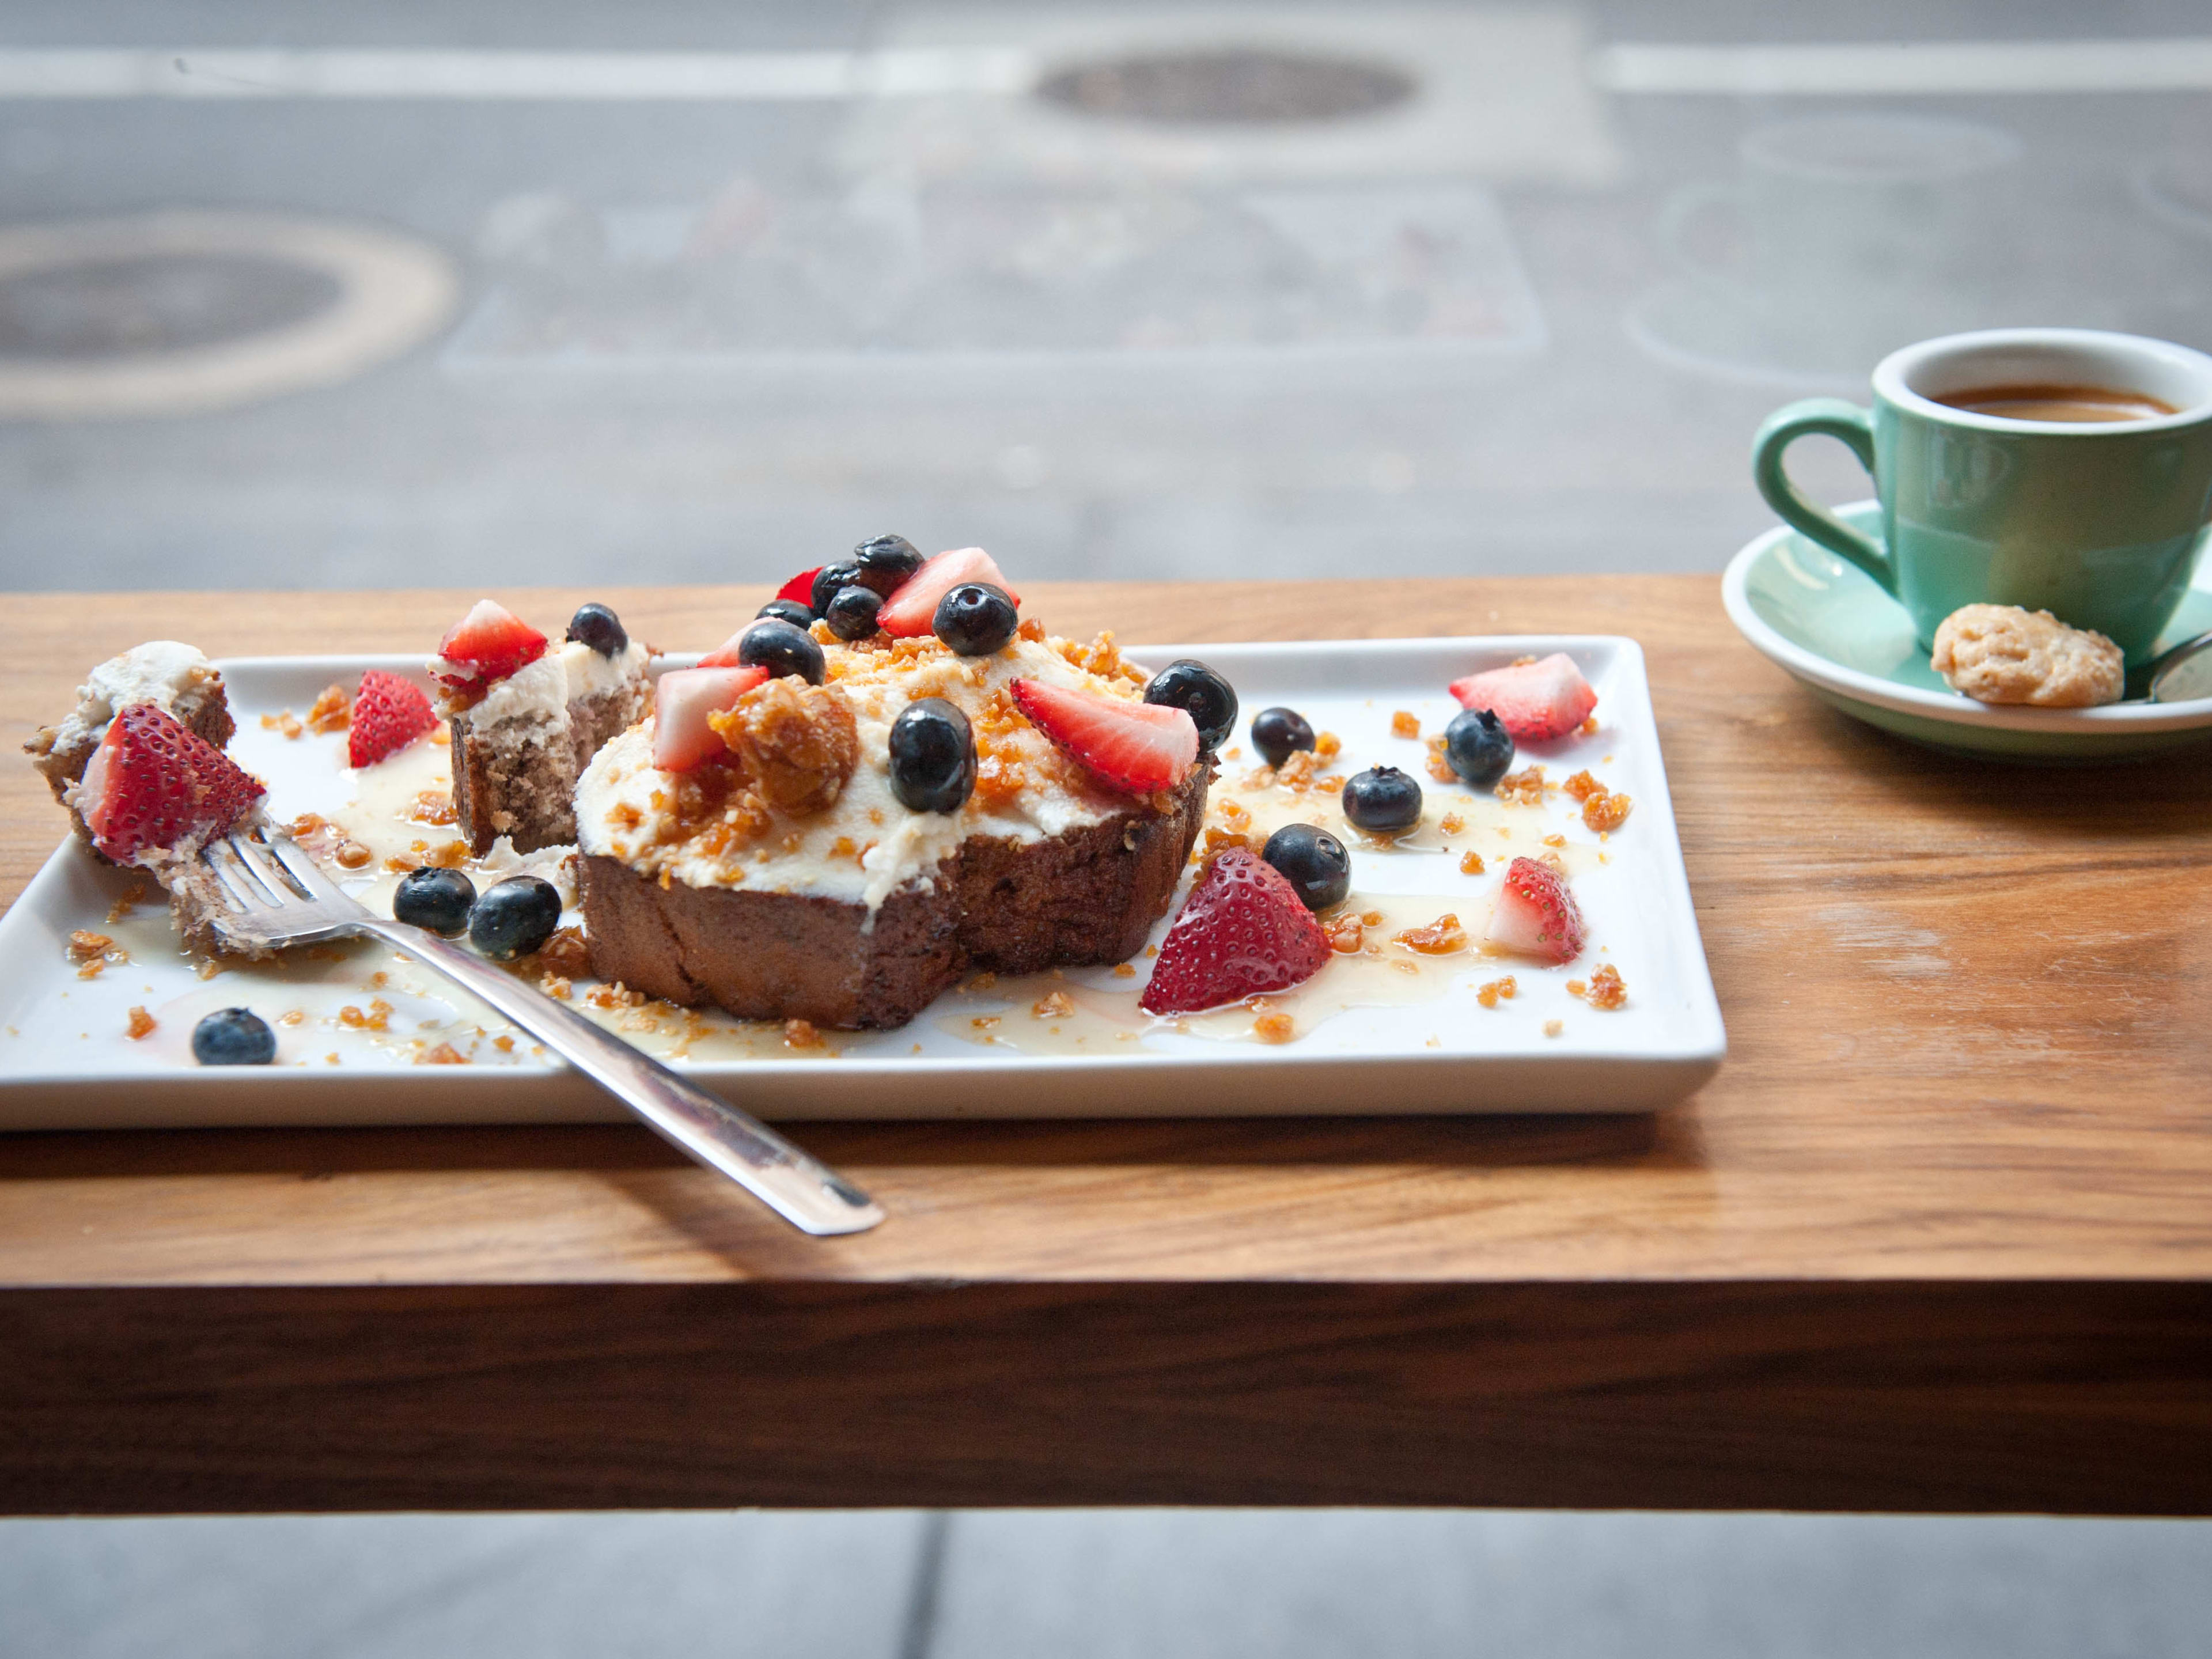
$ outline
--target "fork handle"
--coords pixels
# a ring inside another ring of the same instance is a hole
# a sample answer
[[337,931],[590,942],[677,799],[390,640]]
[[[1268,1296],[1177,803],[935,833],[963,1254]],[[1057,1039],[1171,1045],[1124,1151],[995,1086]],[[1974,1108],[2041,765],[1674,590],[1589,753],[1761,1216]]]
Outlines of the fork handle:
[[659,1134],[694,1158],[732,1179],[795,1227],[813,1236],[833,1236],[866,1231],[884,1219],[884,1212],[861,1190],[762,1122],[488,961],[424,931],[378,921],[364,925],[367,930],[457,982],[628,1105]]

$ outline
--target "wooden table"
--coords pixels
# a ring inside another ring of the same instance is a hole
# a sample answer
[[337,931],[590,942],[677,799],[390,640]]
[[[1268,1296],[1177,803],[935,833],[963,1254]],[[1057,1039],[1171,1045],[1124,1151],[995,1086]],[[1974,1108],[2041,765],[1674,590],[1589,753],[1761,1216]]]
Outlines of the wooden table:
[[[1113,624],[1127,640],[1580,630],[1628,633],[1644,643],[1699,916],[1733,1046],[1721,1077],[1686,1106],[1653,1118],[809,1126],[805,1139],[884,1199],[894,1219],[850,1241],[804,1241],[637,1129],[45,1134],[0,1139],[0,1509],[21,1512],[581,1506],[1198,1503],[1929,1509],[2201,1514],[2212,1507],[2212,777],[2204,756],[2110,771],[2004,769],[1907,748],[1830,712],[1737,641],[1708,577],[1039,589],[1028,606],[1061,632]],[[184,636],[213,653],[422,649],[469,595],[16,597],[0,708],[15,736],[63,709],[86,665],[145,636]],[[603,596],[646,638],[702,647],[753,611],[755,592],[664,591],[502,595],[539,619]],[[57,841],[61,818],[26,766],[0,778],[0,894],[11,898]]]

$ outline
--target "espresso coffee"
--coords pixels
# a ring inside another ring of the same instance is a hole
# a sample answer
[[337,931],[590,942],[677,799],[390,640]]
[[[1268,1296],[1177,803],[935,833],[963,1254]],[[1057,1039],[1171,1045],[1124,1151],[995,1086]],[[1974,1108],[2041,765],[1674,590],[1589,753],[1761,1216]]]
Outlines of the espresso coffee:
[[2069,423],[2124,422],[2171,416],[2179,412],[2172,405],[2143,393],[2085,385],[2029,384],[1989,386],[1943,395],[1934,400],[1945,405],[1975,414],[2025,421]]

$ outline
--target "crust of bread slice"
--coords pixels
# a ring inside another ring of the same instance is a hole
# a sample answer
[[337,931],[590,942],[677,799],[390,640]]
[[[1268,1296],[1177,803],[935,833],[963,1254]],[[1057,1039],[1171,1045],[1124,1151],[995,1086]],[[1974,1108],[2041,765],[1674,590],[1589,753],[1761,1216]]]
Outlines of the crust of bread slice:
[[1200,764],[1164,804],[1138,808],[1035,843],[973,838],[939,866],[931,885],[904,888],[881,905],[870,928],[864,905],[738,888],[665,887],[611,857],[591,855],[581,860],[582,906],[595,974],[637,992],[685,1006],[712,1003],[742,1018],[802,1018],[823,1028],[881,1029],[905,1024],[971,967],[1014,973],[1124,960],[1136,952],[1170,903],[1202,820],[1211,769]]

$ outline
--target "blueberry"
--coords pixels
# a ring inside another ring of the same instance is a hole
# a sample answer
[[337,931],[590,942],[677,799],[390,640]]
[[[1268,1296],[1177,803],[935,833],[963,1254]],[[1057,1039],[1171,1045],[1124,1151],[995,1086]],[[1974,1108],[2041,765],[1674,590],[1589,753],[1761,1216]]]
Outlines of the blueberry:
[[815,615],[806,605],[792,599],[775,599],[763,606],[757,616],[763,617],[774,617],[785,621],[803,630],[810,627]]
[[629,646],[629,636],[617,616],[611,609],[595,602],[580,606],[568,626],[566,640],[585,644],[593,651],[610,659],[622,653]]
[[1201,750],[1213,751],[1232,733],[1239,706],[1235,691],[1224,678],[1201,662],[1187,659],[1170,663],[1147,684],[1143,698],[1147,703],[1183,708],[1197,724]]
[[860,582],[886,599],[924,563],[923,555],[902,537],[884,534],[861,544],[854,549],[852,563],[858,568]]
[[983,656],[997,652],[1012,637],[1019,623],[1018,608],[1005,590],[991,583],[974,582],[955,586],[941,598],[933,615],[933,629],[937,637],[958,655]]
[[1268,838],[1262,853],[1263,860],[1289,880],[1309,910],[1319,911],[1343,902],[1350,888],[1350,860],[1346,848],[1337,838],[1308,823],[1285,824]]
[[815,685],[823,682],[826,661],[821,647],[806,629],[781,617],[763,617],[749,625],[739,638],[738,654],[740,666],[765,665],[772,677],[797,676]]
[[976,773],[976,759],[969,722],[959,708],[943,699],[927,698],[910,702],[894,720],[889,736],[890,776],[894,793],[910,811],[950,812],[958,810],[972,791]]
[[1376,833],[1398,833],[1418,823],[1422,814],[1423,794],[1420,786],[1413,778],[1395,767],[1371,768],[1352,776],[1343,787],[1341,806],[1347,819],[1360,829]]
[[272,1030],[260,1017],[245,1007],[233,1007],[210,1013],[196,1024],[191,1042],[195,1059],[204,1065],[268,1065],[274,1060],[277,1047]]
[[1316,744],[1316,734],[1308,721],[1295,711],[1282,706],[1262,710],[1251,721],[1250,736],[1255,748],[1270,767],[1280,767],[1293,750],[1314,750]]
[[858,563],[848,561],[823,567],[816,575],[810,595],[813,614],[817,618],[824,615],[831,600],[844,588],[860,584],[861,577]]
[[823,617],[833,634],[840,640],[849,641],[867,638],[878,631],[877,616],[884,599],[876,591],[864,586],[855,585],[841,589],[832,599]]
[[521,876],[502,881],[488,889],[477,901],[468,922],[471,939],[484,955],[501,962],[537,951],[550,939],[558,925],[562,907],[559,893],[552,884],[537,877]]
[[466,932],[477,896],[472,881],[459,870],[426,866],[415,869],[401,879],[392,898],[394,920],[447,937]]
[[1453,716],[1445,731],[1445,756],[1454,773],[1471,788],[1486,789],[1494,787],[1511,767],[1516,753],[1514,740],[1495,713],[1487,709],[1466,709]]

